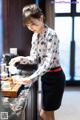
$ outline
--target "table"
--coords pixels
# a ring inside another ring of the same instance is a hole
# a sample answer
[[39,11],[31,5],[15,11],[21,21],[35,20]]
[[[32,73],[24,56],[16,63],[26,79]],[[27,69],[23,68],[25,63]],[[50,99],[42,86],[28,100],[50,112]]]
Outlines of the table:
[[3,117],[8,117],[8,119],[6,120],[37,120],[37,93],[38,83],[36,82],[33,84],[28,86],[24,86],[17,98],[10,98],[2,96],[0,98],[0,117],[1,119],[0,120],[4,120],[1,118],[2,116],[3,115],[4,115]]

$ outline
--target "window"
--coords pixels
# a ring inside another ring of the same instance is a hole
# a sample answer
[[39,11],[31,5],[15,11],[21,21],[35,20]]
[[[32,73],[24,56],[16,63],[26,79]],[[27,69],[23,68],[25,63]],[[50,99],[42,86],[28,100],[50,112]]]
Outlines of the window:
[[75,17],[75,33],[74,31],[75,35],[75,42],[76,40],[75,48],[76,46],[75,53],[75,79],[80,80],[80,25],[79,27],[80,21],[80,17]]
[[76,2],[76,12],[80,12],[80,1],[78,0]]
[[80,82],[80,57],[79,53],[80,49],[80,0],[66,0],[60,1],[62,0],[56,0],[55,5],[55,29],[58,34],[58,35],[60,39],[60,51],[61,63],[63,68],[66,75],[67,81],[69,81]]
[[69,13],[70,11],[70,5],[71,7],[70,3],[71,5],[70,0],[55,0],[55,9],[56,13]]
[[55,25],[55,29],[57,33],[60,40],[60,57],[61,63],[66,75],[68,81],[69,78],[70,80],[70,69],[69,71],[70,65],[70,47],[71,35],[72,31],[71,27],[72,27],[71,17],[56,17],[55,22],[56,20]]

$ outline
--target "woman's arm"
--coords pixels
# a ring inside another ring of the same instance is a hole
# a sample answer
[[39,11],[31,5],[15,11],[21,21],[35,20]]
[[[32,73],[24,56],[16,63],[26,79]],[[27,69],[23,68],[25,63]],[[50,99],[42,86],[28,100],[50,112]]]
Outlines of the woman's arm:
[[30,56],[27,56],[23,59],[22,59],[20,63],[23,64],[37,64],[38,63],[38,59],[37,46],[37,35],[34,33],[32,37],[31,48],[30,52]]
[[46,58],[43,64],[40,66],[38,68],[28,79],[32,79],[36,77],[44,75],[50,68],[50,63],[51,65],[53,61],[52,61],[55,56],[56,52],[56,50],[58,47],[59,40],[58,39],[56,36],[56,35],[57,34],[53,35],[47,40],[47,47]]

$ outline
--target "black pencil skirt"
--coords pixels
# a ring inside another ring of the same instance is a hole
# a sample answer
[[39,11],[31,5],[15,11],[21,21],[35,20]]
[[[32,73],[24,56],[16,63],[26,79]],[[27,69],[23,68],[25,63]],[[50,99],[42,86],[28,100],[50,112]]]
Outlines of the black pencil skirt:
[[46,73],[46,74],[42,76],[41,80],[42,84],[42,109],[46,111],[52,111],[56,110],[60,107],[62,100],[64,90],[65,84],[65,75],[62,69],[58,71],[53,72],[55,71],[52,71]]

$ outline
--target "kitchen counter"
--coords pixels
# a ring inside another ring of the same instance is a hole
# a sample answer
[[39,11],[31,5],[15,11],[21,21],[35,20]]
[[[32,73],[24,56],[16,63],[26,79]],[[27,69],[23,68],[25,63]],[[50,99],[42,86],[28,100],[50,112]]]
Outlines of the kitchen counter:
[[[4,97],[0,92],[1,95],[0,98],[0,120],[37,120],[37,93],[38,87],[38,83],[37,81],[32,84],[22,87],[21,91],[17,97],[15,98]],[[27,66],[28,69],[26,70],[27,69],[23,70],[21,67],[23,66],[20,66],[20,69],[18,68],[19,75],[24,77],[26,76],[30,76],[36,69],[34,65],[33,68],[32,70],[32,66]],[[13,71],[12,69],[11,71]]]
[[1,96],[0,99],[0,120],[3,120],[5,118],[8,120],[37,120],[37,90],[38,84],[36,81],[35,83],[31,85],[25,86],[23,88],[18,96],[19,97],[13,98],[12,98]]

